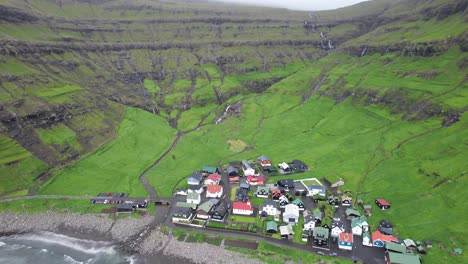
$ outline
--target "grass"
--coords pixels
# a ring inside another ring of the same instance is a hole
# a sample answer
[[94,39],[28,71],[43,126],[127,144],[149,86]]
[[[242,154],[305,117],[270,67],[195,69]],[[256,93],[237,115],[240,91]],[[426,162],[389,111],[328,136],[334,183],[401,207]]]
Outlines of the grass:
[[249,223],[253,224],[257,223],[257,218],[255,217],[247,216],[235,215],[231,215],[230,218],[230,220],[240,223]]
[[75,132],[68,127],[63,124],[59,124],[47,129],[39,129],[35,132],[37,132],[41,140],[44,144],[51,145],[56,144],[62,146],[66,144],[74,149],[78,150],[82,149],[78,141],[77,140],[77,136]]
[[[175,134],[173,130],[167,126],[164,120],[147,112],[133,108],[127,108],[126,112],[116,139],[109,143],[103,146],[97,151],[83,159],[71,165],[56,172],[53,178],[40,189],[40,194],[53,194],[94,195],[100,192],[123,192],[128,193],[133,196],[146,196],[146,192],[143,186],[138,179],[139,175],[157,159],[170,145]],[[158,135],[164,135],[164,138],[158,137]]]
[[82,213],[101,213],[105,209],[114,207],[116,205],[97,205],[91,204],[89,200],[85,199],[29,199],[27,200],[22,200],[6,202],[0,203],[0,211],[7,211],[19,213],[39,213],[43,212],[52,211],[59,213],[77,212]]
[[66,84],[64,85],[53,86],[51,87],[37,88],[31,89],[29,92],[31,95],[36,96],[47,98],[60,96],[65,94],[70,93],[81,90],[79,86],[71,84]]

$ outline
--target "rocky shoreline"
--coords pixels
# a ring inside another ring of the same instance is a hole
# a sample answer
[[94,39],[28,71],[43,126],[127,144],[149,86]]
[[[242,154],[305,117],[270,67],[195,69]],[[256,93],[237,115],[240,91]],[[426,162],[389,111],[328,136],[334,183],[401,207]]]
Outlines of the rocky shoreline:
[[[110,218],[108,214],[85,214],[75,213],[61,214],[50,212],[31,214],[24,214],[5,212],[0,214],[0,236],[6,236],[23,233],[47,231],[83,239],[102,241],[113,241],[121,251],[134,253],[144,263],[153,263],[164,255],[178,259],[183,259],[187,263],[249,263],[263,263],[244,254],[226,250],[222,246],[217,246],[206,244],[189,243],[178,241],[173,235],[162,232],[159,226],[151,228],[154,216],[148,214],[142,218],[129,217],[115,220]],[[140,241],[136,245],[131,246],[133,241]]]

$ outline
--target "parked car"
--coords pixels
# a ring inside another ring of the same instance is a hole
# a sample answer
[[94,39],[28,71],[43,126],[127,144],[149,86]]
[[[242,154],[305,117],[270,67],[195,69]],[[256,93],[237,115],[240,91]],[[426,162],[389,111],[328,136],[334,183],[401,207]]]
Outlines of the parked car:
[[329,254],[329,256],[334,257],[338,256],[337,255],[337,253],[335,252],[333,252]]
[[104,204],[108,204],[109,200],[105,199],[107,200],[104,200]]
[[317,254],[320,255],[325,255],[325,253],[321,251],[318,251]]

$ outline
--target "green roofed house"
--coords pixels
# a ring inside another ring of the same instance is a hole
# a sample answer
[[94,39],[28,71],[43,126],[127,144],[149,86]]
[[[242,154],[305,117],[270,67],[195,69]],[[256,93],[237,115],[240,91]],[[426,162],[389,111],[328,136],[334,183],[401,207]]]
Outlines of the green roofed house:
[[268,223],[267,221],[266,228],[266,232],[269,233],[277,233],[278,231],[278,225],[277,223],[273,221],[269,221]]
[[202,172],[210,174],[217,173],[218,171],[217,167],[208,166],[204,166],[203,168],[202,166]]
[[313,233],[314,243],[320,245],[325,245],[328,243],[329,233],[329,229],[322,227],[315,227],[313,231]]
[[302,199],[296,198],[292,203],[297,206],[298,206],[299,210],[302,211],[304,210],[304,203],[300,200]]
[[398,253],[406,253],[406,247],[400,244],[392,242],[387,242],[386,244],[385,242],[385,247],[388,251],[392,251]]
[[345,212],[348,219],[350,219],[357,218],[361,216],[360,212],[354,209],[348,208],[348,210],[347,208]]
[[410,254],[404,254],[391,252],[387,251],[385,255],[385,257],[386,263],[391,264],[421,264],[421,260],[420,260],[419,256]]

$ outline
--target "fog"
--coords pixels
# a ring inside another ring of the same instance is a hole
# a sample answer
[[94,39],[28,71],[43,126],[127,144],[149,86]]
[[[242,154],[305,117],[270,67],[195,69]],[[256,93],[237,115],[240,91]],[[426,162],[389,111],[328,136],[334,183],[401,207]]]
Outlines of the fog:
[[211,0],[213,1],[243,4],[261,6],[278,7],[287,8],[293,10],[304,10],[308,11],[317,10],[325,10],[334,9],[351,5],[361,2],[367,1],[369,0],[261,0],[259,1],[255,0]]

